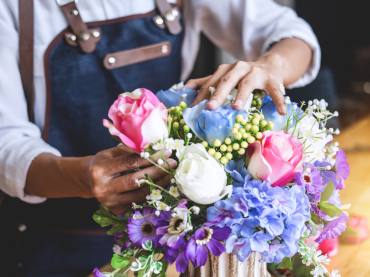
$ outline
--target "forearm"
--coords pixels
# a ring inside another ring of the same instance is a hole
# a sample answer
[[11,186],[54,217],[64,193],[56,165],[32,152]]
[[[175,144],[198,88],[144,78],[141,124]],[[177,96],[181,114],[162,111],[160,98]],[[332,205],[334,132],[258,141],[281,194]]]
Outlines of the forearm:
[[27,175],[25,191],[29,194],[49,198],[79,197],[88,198],[93,197],[87,181],[88,179],[88,170],[91,157],[73,158],[57,157],[48,153],[43,153],[35,158],[31,164]]
[[260,57],[257,61],[268,59],[273,62],[281,63],[284,83],[284,86],[287,86],[295,82],[304,75],[311,62],[312,58],[312,51],[308,44],[300,39],[294,38],[288,38],[280,41],[273,45],[265,54]]

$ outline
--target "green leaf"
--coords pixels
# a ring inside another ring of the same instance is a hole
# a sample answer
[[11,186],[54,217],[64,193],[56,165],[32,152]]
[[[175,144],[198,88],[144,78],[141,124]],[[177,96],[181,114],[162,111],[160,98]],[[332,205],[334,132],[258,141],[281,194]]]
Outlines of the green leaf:
[[292,258],[286,257],[281,261],[283,262],[280,262],[277,268],[280,269],[284,269],[289,268],[291,270],[293,267],[291,259]]
[[111,226],[114,225],[111,230],[110,230],[106,233],[109,235],[113,235],[118,232],[126,230],[128,219],[122,219],[114,215],[109,212],[108,208],[103,205],[100,205],[100,209],[96,212],[94,213],[93,218],[101,227]]
[[336,217],[340,216],[343,212],[343,211],[334,205],[326,202],[325,200],[324,202],[320,202],[320,210],[324,212],[329,216],[332,217]]
[[168,268],[169,264],[168,262],[164,260],[164,255],[160,260],[160,261],[162,264],[162,269],[160,273],[159,274],[155,274],[153,273],[152,277],[166,277],[166,275]]
[[324,223],[322,221],[318,216],[318,215],[313,212],[311,212],[311,220],[316,224],[320,224]]
[[143,277],[145,274],[145,269],[144,269],[134,272],[134,275],[137,277]]
[[116,254],[114,254],[112,259],[111,262],[111,266],[116,269],[123,269],[127,267],[130,263],[130,258],[125,258],[120,256]]
[[[124,235],[118,240],[118,244],[124,244],[129,238],[128,234],[126,232],[122,234]],[[131,253],[130,255],[132,255]]]
[[330,182],[326,187],[324,191],[321,194],[321,196],[320,203],[326,201],[328,201],[332,195],[334,191],[334,186],[333,182]]
[[120,273],[117,273],[113,276],[116,277],[124,277],[124,275]]

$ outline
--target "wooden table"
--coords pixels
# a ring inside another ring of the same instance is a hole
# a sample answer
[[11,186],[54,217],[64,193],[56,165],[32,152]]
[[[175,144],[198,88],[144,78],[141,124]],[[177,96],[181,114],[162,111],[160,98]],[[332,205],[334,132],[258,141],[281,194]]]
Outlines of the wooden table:
[[[348,212],[366,217],[370,223],[370,116],[367,117],[347,128],[339,135],[334,139],[339,143],[339,147],[345,151],[348,158],[347,160],[350,166],[351,173],[345,183],[346,187],[341,193],[341,200],[343,204],[352,204]],[[361,277],[370,276],[370,241],[369,239],[359,245],[347,245],[341,244],[339,248],[339,252],[332,260],[330,264],[327,268],[331,270],[338,269],[342,277]]]
[[[343,204],[353,204],[347,212],[364,216],[370,221],[370,115],[362,120],[347,128],[339,135],[334,139],[339,143],[339,147],[345,151],[347,156],[351,171],[349,178],[345,181],[346,187],[341,193],[341,200]],[[359,245],[345,245],[341,244],[339,248],[339,252],[332,260],[328,268],[330,272],[334,269],[338,269],[342,277],[366,277],[370,276],[370,238],[368,240]],[[179,276],[173,264],[169,269],[167,276],[175,277]],[[101,269],[104,271],[112,271],[110,264]]]

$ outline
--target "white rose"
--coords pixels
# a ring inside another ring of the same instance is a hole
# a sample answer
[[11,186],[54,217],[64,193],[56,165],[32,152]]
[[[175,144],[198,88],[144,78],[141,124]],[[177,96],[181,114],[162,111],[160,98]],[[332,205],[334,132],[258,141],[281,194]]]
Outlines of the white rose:
[[[181,147],[176,154],[179,159],[184,158],[180,163],[176,171],[175,178],[179,188],[188,198],[196,203],[205,205],[212,204],[221,199],[232,191],[232,185],[226,186],[227,182],[227,177],[222,165],[209,155],[202,144],[192,144],[187,147]],[[186,154],[184,152],[186,148]]]

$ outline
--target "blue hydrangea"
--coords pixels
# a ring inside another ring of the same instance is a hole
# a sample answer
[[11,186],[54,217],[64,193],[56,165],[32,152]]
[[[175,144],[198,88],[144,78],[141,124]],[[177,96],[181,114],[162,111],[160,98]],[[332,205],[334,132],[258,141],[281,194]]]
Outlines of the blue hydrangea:
[[195,133],[197,137],[204,141],[208,141],[209,145],[213,146],[213,142],[217,139],[224,141],[228,137],[232,137],[233,135],[231,131],[235,123],[235,119],[237,115],[241,114],[245,119],[249,114],[244,110],[240,111],[232,109],[232,105],[221,106],[217,109],[212,111],[207,109],[206,105],[209,100],[204,100],[192,108],[188,108],[183,111],[183,115],[185,122],[191,129]]
[[[274,125],[273,131],[285,130],[286,129],[287,121],[287,117],[289,118],[292,114],[292,107],[298,103],[292,102],[290,103],[292,104],[287,105],[287,111],[286,115],[283,116],[279,114],[274,103],[269,95],[266,94],[264,98],[260,109],[262,111],[266,121],[272,121]],[[296,121],[294,118],[292,124],[294,126]],[[300,117],[302,117],[304,113],[300,112]],[[299,111],[298,108],[297,111]]]
[[165,91],[162,90],[156,93],[156,95],[160,101],[164,103],[167,109],[178,106],[184,99],[183,95],[185,95],[186,103],[189,106],[193,103],[196,98],[198,94],[199,93],[195,90],[187,87],[183,87],[182,89],[177,90],[177,91],[171,88]]
[[298,242],[305,227],[305,223],[310,219],[310,205],[304,187],[295,185],[291,188],[287,187],[272,187],[268,181],[262,181],[257,179],[251,180],[250,176],[240,164],[234,162],[227,166],[226,170],[234,180],[236,186],[233,190],[232,196],[228,199],[216,202],[213,207],[208,208],[207,213],[207,220],[212,222],[219,227],[226,226],[231,228],[232,232],[226,243],[226,249],[228,253],[233,253],[238,256],[239,260],[242,262],[249,257],[250,253],[254,251],[261,253],[265,256],[265,261],[272,261],[279,262],[285,257],[292,257],[298,250]]

